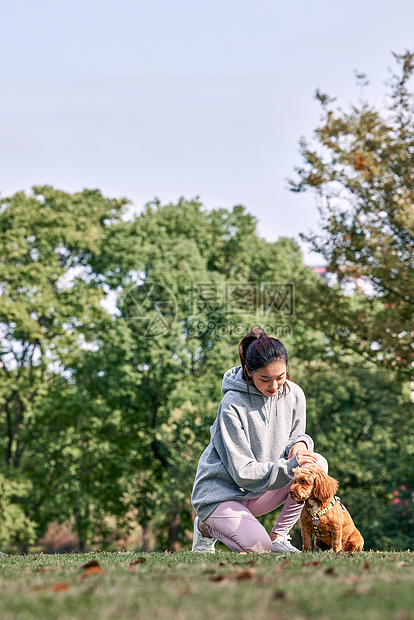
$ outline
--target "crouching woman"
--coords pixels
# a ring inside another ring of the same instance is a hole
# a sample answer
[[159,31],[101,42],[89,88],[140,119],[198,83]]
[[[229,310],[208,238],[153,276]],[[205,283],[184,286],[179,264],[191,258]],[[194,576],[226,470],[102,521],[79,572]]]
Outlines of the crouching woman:
[[[224,374],[222,386],[223,395],[216,420],[211,428],[211,440],[199,461],[192,494],[192,502],[196,515],[194,526],[193,551],[214,553],[215,540],[219,540],[234,552],[258,552],[301,553],[290,542],[289,532],[300,517],[302,506],[288,497],[295,467],[308,463],[319,463],[327,472],[327,462],[323,457],[313,452],[313,440],[305,433],[306,419],[306,402],[302,389],[291,381],[287,372],[288,354],[283,344],[256,326],[243,338],[239,346],[241,365],[229,370]],[[282,510],[269,536],[256,517],[270,512],[283,504]]]

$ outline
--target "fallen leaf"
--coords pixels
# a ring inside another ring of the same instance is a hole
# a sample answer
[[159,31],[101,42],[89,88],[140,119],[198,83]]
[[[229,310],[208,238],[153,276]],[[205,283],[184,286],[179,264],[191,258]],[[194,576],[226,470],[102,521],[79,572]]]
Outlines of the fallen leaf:
[[129,565],[129,571],[133,573],[135,572],[135,570],[134,566],[137,565],[144,564],[146,561],[146,559],[141,557],[142,558],[139,558],[135,561],[131,562]]
[[370,564],[367,560],[364,564],[364,569],[366,569],[366,570],[370,568]]
[[272,598],[275,600],[281,600],[286,598],[286,592],[281,590],[277,590],[273,593]]
[[221,566],[223,566],[228,563],[228,560],[221,560],[218,565]]
[[209,581],[217,582],[226,583],[232,580],[240,581],[254,579],[258,579],[255,569],[244,569],[241,567],[237,567],[235,573],[231,573],[226,575],[220,574],[214,574],[209,577]]
[[105,571],[99,566],[91,566],[85,569],[85,573],[86,575],[99,574],[104,574]]
[[82,565],[83,566],[81,567],[86,569],[92,567],[96,567],[100,566],[99,562],[96,560],[92,560]]
[[38,568],[33,571],[36,573],[43,572],[47,572],[57,570],[61,570],[63,569],[62,566],[50,566],[48,567],[44,567]]
[[324,572],[327,574],[334,574],[335,572],[335,568],[333,567],[330,567],[326,568]]
[[246,569],[248,570],[239,570],[234,576],[236,580],[244,580],[253,579],[254,575],[255,575],[254,571],[250,569]]
[[314,567],[322,565],[321,564],[321,562],[314,560],[312,561],[305,561],[302,566],[314,566]]
[[50,588],[49,589],[53,591],[65,591],[69,589],[71,585],[66,582],[61,582],[50,586]]
[[215,574],[217,575],[211,575],[209,578],[209,580],[215,582],[219,582],[227,579],[228,581],[228,576],[223,575],[219,574]]
[[276,572],[283,571],[289,563],[289,560],[285,560],[278,566],[277,566],[275,570]]

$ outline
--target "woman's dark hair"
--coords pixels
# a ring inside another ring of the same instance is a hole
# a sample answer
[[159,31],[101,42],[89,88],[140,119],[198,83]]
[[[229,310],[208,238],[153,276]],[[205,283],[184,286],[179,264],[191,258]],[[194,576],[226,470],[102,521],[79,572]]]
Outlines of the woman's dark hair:
[[[282,360],[286,363],[286,368],[288,365],[288,356],[287,351],[283,344],[277,339],[270,337],[260,327],[255,326],[244,336],[239,345],[239,353],[242,367],[243,377],[248,386],[254,384],[247,371],[251,373],[277,361]],[[283,386],[282,395],[284,396],[291,390],[285,381]],[[286,373],[287,379],[291,380],[290,375]]]

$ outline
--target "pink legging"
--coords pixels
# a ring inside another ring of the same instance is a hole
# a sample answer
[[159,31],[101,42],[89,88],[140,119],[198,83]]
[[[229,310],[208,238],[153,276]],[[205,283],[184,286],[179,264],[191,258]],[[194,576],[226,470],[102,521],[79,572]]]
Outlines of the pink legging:
[[[291,483],[280,489],[269,491],[257,498],[246,500],[222,502],[203,523],[205,529],[210,536],[221,541],[234,552],[270,552],[272,548],[271,539],[265,529],[255,517],[271,512],[284,503],[284,505],[275,525],[272,529],[272,533],[277,533],[286,536],[300,517],[303,505],[295,502],[288,495]],[[318,454],[319,465],[327,472],[328,466],[326,459]]]

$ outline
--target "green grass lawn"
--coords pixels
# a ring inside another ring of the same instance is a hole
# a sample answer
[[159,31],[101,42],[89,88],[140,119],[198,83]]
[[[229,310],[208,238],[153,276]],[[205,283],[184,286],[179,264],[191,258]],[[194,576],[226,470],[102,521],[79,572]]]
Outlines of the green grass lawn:
[[[293,556],[270,554],[238,554],[222,551],[212,555],[187,552],[169,554],[109,553],[9,556],[0,559],[0,620],[50,619],[121,620],[128,619],[173,620],[190,619],[227,620],[245,618],[257,620],[296,620],[312,618],[319,620],[338,618],[342,620],[414,620],[414,552],[366,552],[349,556],[320,553]],[[94,560],[96,565],[88,568],[82,566]]]

